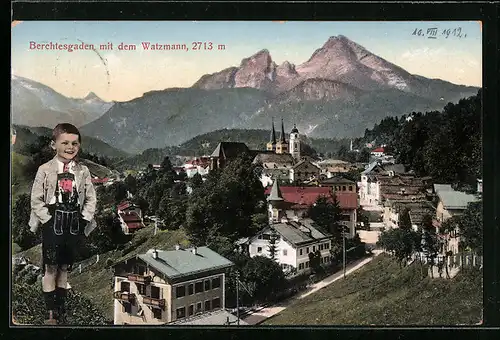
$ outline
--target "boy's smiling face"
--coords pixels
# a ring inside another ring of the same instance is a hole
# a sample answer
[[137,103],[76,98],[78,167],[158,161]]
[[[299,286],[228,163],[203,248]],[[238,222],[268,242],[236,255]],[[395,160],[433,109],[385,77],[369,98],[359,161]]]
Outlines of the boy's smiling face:
[[75,134],[63,133],[58,136],[58,137],[54,143],[53,141],[52,148],[57,151],[57,155],[61,161],[65,162],[69,162],[76,156],[80,149],[79,135]]

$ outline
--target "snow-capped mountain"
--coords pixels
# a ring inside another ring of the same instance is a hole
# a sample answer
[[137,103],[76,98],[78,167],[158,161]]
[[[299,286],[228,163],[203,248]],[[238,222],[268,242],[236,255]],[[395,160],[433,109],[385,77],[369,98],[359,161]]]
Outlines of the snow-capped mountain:
[[69,98],[57,92],[51,88],[38,82],[23,77],[12,75],[11,84],[12,123],[29,126],[37,126],[54,127],[56,123],[65,122],[69,122],[77,126],[81,126],[90,122],[98,118],[113,106],[114,102],[106,102],[91,92],[84,98]]

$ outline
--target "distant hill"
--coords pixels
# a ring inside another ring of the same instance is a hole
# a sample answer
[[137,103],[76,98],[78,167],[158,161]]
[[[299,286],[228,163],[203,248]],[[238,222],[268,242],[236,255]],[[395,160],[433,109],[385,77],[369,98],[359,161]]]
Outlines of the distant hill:
[[[251,150],[266,150],[266,144],[270,138],[270,127],[268,130],[258,129],[223,129],[214,131],[197,136],[183,143],[179,146],[153,149],[149,149],[136,156],[132,156],[115,166],[121,169],[136,168],[144,167],[148,164],[159,164],[165,156],[170,156],[175,163],[175,156],[181,156],[192,157],[209,156],[220,142],[224,141],[231,142],[244,142]],[[338,140],[334,139],[322,139],[310,138],[306,136],[301,136],[301,141],[318,153],[336,153],[341,145],[349,147],[349,140],[345,139]],[[279,137],[279,131],[280,127],[277,123],[275,127]],[[285,131],[287,140],[289,137],[289,131]]]
[[30,79],[14,75],[12,75],[11,82],[12,122],[16,124],[31,126],[43,126],[53,128],[57,123],[64,122],[71,123],[79,127],[96,119],[106,112],[113,104],[113,102],[106,102],[91,91],[85,98],[69,98],[57,92],[50,87]]
[[309,296],[295,302],[279,314],[266,320],[261,324],[266,326],[283,325],[315,325],[406,326],[411,325],[428,326],[475,325],[482,319],[483,298],[482,277],[482,269],[464,269],[452,279],[432,279],[427,276],[427,267],[416,263],[401,269],[396,260],[383,253],[359,270],[347,276],[345,280],[339,280]]
[[[42,127],[32,127],[16,125],[13,125],[16,131],[16,142],[14,145],[14,151],[20,153],[24,153],[24,147],[35,142],[39,136],[51,136],[52,132],[52,128]],[[130,156],[127,152],[117,149],[102,141],[93,137],[87,136],[82,134],[82,148],[85,152],[97,155],[98,156],[104,156],[110,158],[120,158]]]
[[269,51],[265,48],[242,60],[239,66],[229,66],[215,73],[203,75],[191,88],[175,88],[149,92],[140,97],[125,103],[117,103],[98,119],[82,127],[82,132],[100,139],[115,147],[135,154],[151,148],[161,149],[167,146],[177,146],[198,135],[222,129],[268,129],[272,117],[284,120],[288,131],[295,122],[302,133],[313,138],[352,138],[362,136],[366,128],[370,128],[386,116],[401,116],[410,112],[439,110],[446,104],[476,94],[479,88],[454,84],[438,79],[430,79],[410,73],[373,53],[346,37],[341,35],[330,37],[323,45],[313,52],[309,59],[296,66],[286,61],[279,65],[274,62]]

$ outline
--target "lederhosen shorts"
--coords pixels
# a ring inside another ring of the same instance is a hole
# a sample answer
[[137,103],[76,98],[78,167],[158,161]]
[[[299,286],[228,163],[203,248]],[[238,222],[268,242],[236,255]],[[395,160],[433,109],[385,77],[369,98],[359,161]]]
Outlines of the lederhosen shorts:
[[80,210],[76,207],[72,208],[58,204],[48,206],[50,214],[54,217],[42,227],[42,245],[43,269],[47,265],[55,265],[60,266],[66,264],[70,272],[75,259],[77,246],[82,232],[80,222]]

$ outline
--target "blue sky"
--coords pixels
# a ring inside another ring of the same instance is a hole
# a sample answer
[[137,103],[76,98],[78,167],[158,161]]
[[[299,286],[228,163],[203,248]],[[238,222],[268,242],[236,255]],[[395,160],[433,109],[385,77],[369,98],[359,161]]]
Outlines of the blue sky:
[[[204,74],[216,72],[231,66],[238,66],[241,60],[264,48],[270,51],[273,61],[279,64],[286,60],[298,65],[306,61],[316,49],[321,47],[330,36],[343,35],[383,58],[413,73],[432,78],[439,78],[459,84],[481,86],[482,60],[481,30],[478,22],[289,22],[282,23],[274,22],[241,21],[221,22],[162,21],[120,22],[72,22],[39,21],[35,22],[24,22],[12,28],[12,73],[41,82],[68,96],[82,97],[91,91],[107,100],[128,100],[140,96],[145,92],[172,87],[189,87]],[[194,41],[211,41],[214,45],[225,44],[225,51],[142,51],[141,47],[134,51],[100,51],[101,56],[107,61],[111,82],[106,81],[105,69],[95,52],[89,51],[78,51],[74,52],[29,50],[29,42],[78,43],[78,40],[97,45],[110,41],[116,46],[118,43],[139,44],[144,41],[172,44],[184,43],[189,46]],[[438,38],[434,40],[411,35],[416,28],[421,28],[425,31],[431,27],[438,27]],[[440,33],[445,29],[454,29],[459,27],[466,38],[445,37]]]

